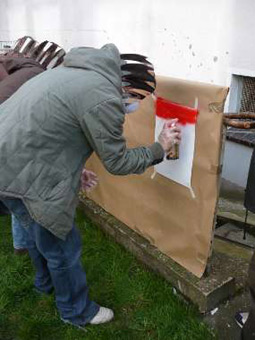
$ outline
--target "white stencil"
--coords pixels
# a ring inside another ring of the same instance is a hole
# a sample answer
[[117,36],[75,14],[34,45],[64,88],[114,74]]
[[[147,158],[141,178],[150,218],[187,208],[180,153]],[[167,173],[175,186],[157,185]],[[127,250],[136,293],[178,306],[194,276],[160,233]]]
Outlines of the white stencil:
[[[168,160],[165,158],[163,162],[155,166],[155,171],[159,174],[191,189],[191,182],[193,162],[194,155],[195,139],[195,124],[187,124],[181,126],[182,134],[182,138],[181,143],[179,147],[179,160]],[[166,120],[158,117],[156,117],[155,140],[157,140],[158,136],[161,131]]]

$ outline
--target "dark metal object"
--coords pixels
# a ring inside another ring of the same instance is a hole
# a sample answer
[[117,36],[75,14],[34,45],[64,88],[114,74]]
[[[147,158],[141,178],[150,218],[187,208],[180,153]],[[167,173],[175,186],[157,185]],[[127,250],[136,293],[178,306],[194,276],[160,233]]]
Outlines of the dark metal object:
[[167,160],[175,160],[179,159],[179,146],[178,144],[174,144],[170,151],[169,152],[166,157]]
[[246,209],[245,219],[243,227],[244,233],[243,238],[245,241],[246,237],[246,236],[248,228],[247,220],[248,216],[248,209]]
[[[255,213],[255,148],[251,158],[247,183],[245,193],[244,205],[246,209],[245,219],[243,225],[244,234],[243,237],[244,241],[246,239],[246,235],[249,227],[247,221],[248,215],[248,211]],[[242,129],[250,129],[255,128],[255,112],[243,112],[241,113],[229,113],[224,115],[224,124],[231,127]]]
[[255,129],[239,129],[231,127],[229,127],[226,132],[226,136],[227,140],[239,143],[253,148],[255,145]]
[[245,193],[244,205],[246,209],[254,213],[255,213],[255,150],[254,148],[251,158],[249,170],[247,183]]

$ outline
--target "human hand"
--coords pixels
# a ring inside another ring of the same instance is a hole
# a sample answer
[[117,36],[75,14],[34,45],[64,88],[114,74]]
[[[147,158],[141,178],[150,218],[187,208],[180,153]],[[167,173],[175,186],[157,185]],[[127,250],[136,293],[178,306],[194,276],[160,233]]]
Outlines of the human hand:
[[179,125],[178,124],[178,119],[171,119],[167,120],[162,129],[158,137],[158,141],[161,145],[165,152],[167,153],[170,151],[174,144],[180,144],[181,140],[181,130]]
[[82,172],[81,179],[81,184],[82,190],[86,190],[88,192],[92,190],[97,184],[98,183],[98,179],[97,175],[93,172],[84,168]]

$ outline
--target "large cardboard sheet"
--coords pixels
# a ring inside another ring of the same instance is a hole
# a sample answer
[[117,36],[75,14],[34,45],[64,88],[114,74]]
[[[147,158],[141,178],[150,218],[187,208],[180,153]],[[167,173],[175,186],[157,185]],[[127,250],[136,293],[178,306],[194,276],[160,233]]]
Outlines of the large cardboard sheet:
[[[153,168],[148,169],[143,175],[114,176],[106,172],[101,163],[95,155],[87,162],[86,167],[92,169],[98,174],[100,182],[98,186],[90,195],[92,199],[110,213],[146,238],[163,252],[200,278],[203,274],[210,254],[213,231],[214,219],[218,196],[218,188],[220,169],[220,158],[222,139],[223,104],[227,94],[227,88],[218,86],[162,77],[158,81],[157,91],[158,95],[179,103],[192,107],[194,103],[194,98],[198,98],[200,112],[196,126],[196,132],[195,149],[191,184],[195,197],[191,193],[190,189],[158,174],[152,179]],[[124,131],[129,147],[151,144],[154,140],[155,125],[154,106],[152,98],[148,98],[143,103],[138,112],[127,116]]]

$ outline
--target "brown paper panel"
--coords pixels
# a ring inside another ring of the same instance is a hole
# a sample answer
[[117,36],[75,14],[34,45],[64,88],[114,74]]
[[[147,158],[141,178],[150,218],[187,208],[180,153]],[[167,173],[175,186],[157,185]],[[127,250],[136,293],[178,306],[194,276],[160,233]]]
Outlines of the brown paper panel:
[[[108,174],[96,156],[91,157],[86,167],[92,169],[98,174],[100,182],[97,188],[91,193],[90,197],[107,211],[133,229],[140,233],[163,252],[200,278],[206,267],[211,245],[213,230],[214,218],[218,196],[219,168],[222,137],[222,113],[218,112],[227,95],[227,88],[218,86],[187,81],[170,78],[160,77],[158,81],[157,91],[158,95],[185,105],[194,106],[195,96],[199,101],[199,116],[196,131],[195,151],[192,178],[192,187],[196,196],[194,200],[191,195],[190,190],[185,187],[157,174],[155,178],[151,180],[152,168],[148,169],[143,175],[115,176]],[[144,100],[139,112],[127,115],[124,132],[126,137],[128,146],[132,147],[151,144],[154,140],[154,130],[155,122],[153,101],[151,98]]]

